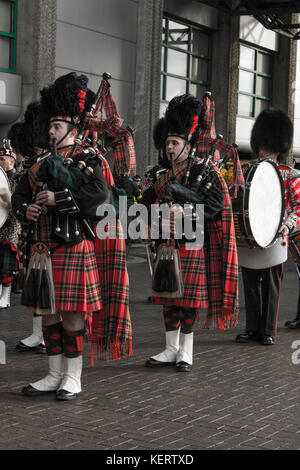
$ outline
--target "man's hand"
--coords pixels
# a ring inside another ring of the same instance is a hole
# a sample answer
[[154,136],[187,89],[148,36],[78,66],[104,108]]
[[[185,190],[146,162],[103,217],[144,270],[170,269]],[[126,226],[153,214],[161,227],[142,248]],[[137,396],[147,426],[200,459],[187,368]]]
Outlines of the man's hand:
[[27,207],[26,213],[26,217],[28,220],[36,222],[41,212],[41,208],[39,205],[35,204],[31,204],[31,205]]
[[50,206],[55,206],[56,204],[54,193],[54,192],[46,190],[39,192],[36,199],[36,204]]
[[281,233],[282,238],[284,238],[288,236],[289,234],[289,230],[288,228],[284,223],[280,228],[278,232],[280,235]]

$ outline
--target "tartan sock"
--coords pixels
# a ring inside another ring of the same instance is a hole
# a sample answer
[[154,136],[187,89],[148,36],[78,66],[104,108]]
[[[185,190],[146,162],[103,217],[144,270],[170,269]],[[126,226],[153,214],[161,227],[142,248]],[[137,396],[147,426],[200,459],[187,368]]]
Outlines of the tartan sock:
[[6,272],[2,272],[1,275],[2,279],[2,283],[3,287],[11,287],[12,285],[13,276],[10,273]]
[[42,328],[45,345],[48,356],[52,356],[62,354],[63,348],[63,341],[62,332],[63,334],[62,325],[62,321],[52,325],[44,326]]
[[82,353],[84,349],[85,340],[85,336],[86,330],[82,329],[77,331],[72,331],[63,329],[63,353],[65,357],[70,358],[74,358],[79,357]]
[[180,326],[180,307],[174,306],[169,307],[165,306],[163,308],[163,312],[165,327],[166,331],[172,331],[177,330]]
[[181,332],[185,334],[188,334],[192,332],[196,317],[196,309],[194,308],[183,308],[181,312],[180,320],[181,324]]

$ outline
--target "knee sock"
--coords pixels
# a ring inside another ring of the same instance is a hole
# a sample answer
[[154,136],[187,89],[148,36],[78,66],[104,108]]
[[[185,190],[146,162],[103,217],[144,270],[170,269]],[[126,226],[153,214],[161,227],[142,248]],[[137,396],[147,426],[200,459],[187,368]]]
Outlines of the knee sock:
[[173,306],[169,307],[164,305],[163,309],[163,313],[165,326],[166,331],[172,331],[177,330],[180,326],[180,313],[181,307]]
[[46,349],[48,356],[59,355],[57,354],[62,354],[63,350],[63,333],[62,322],[60,322],[55,324],[47,326],[43,326],[42,331],[43,329],[43,335]]
[[181,311],[180,321],[181,325],[181,332],[185,334],[190,334],[193,330],[194,325],[196,317],[196,309],[194,308],[183,308]]
[[77,331],[72,331],[63,329],[63,353],[65,357],[70,358],[74,358],[78,357],[82,354],[84,350],[85,340],[85,334],[86,330],[82,329]]

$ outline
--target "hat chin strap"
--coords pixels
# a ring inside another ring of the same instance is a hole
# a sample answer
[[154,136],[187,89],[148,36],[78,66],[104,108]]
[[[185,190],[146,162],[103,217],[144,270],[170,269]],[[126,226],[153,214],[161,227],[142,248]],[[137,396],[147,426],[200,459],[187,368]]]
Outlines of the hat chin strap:
[[182,154],[186,147],[187,142],[186,139],[183,147],[181,151],[177,157],[173,161],[175,165],[176,163]]
[[57,147],[63,142],[73,129],[69,130],[68,130],[64,136],[58,141],[56,143],[56,147]]

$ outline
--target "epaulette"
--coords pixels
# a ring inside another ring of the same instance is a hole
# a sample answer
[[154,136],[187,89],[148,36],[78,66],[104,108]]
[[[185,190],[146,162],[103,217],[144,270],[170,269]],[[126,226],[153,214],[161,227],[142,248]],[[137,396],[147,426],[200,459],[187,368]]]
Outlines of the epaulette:
[[288,179],[299,178],[300,178],[300,170],[293,168],[292,167],[288,174]]
[[284,169],[289,170],[293,170],[293,167],[285,164],[280,164],[282,163],[278,164],[282,167],[285,167],[282,169],[286,170]]

